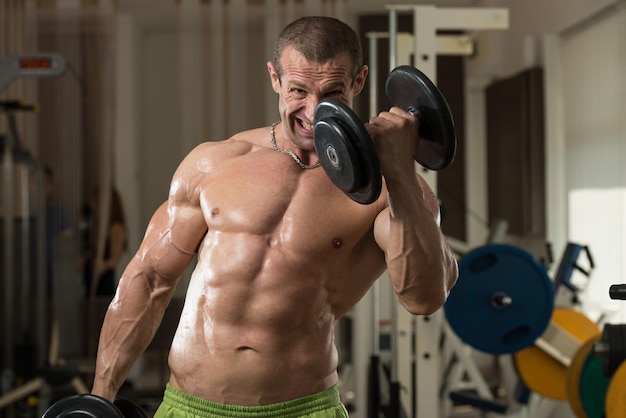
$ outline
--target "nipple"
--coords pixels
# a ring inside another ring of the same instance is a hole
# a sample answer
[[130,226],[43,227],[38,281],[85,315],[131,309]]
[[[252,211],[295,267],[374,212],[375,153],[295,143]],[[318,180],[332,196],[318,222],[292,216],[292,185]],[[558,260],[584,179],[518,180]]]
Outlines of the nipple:
[[343,245],[343,241],[339,238],[334,238],[332,242],[334,248],[338,249]]

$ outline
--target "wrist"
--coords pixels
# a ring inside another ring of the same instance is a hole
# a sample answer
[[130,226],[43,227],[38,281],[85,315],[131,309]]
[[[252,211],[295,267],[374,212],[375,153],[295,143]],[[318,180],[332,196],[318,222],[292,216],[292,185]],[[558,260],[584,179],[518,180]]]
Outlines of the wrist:
[[99,396],[108,400],[111,402],[114,402],[116,397],[117,391],[114,384],[108,381],[101,378],[100,379],[96,378],[94,381],[91,393],[94,395]]
[[391,181],[402,181],[404,182],[408,179],[414,179],[416,171],[415,168],[415,164],[413,160],[408,160],[406,161],[396,161],[386,164],[381,161],[381,171],[387,183]]
[[383,173],[384,180],[389,194],[394,195],[400,194],[405,197],[412,195],[421,190],[421,187],[418,181],[414,167],[412,166],[409,168],[404,168],[396,167],[392,170],[387,170],[387,172]]

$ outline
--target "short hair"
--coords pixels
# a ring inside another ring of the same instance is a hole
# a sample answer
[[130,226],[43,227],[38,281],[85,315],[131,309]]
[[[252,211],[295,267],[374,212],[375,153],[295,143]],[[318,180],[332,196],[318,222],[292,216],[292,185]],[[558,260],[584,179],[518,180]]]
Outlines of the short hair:
[[295,20],[284,28],[276,41],[273,54],[273,64],[280,79],[281,75],[280,58],[285,47],[293,47],[308,61],[318,63],[324,63],[342,54],[347,54],[352,62],[352,78],[356,77],[363,63],[363,54],[361,42],[355,31],[345,23],[335,18],[319,16],[310,16]]

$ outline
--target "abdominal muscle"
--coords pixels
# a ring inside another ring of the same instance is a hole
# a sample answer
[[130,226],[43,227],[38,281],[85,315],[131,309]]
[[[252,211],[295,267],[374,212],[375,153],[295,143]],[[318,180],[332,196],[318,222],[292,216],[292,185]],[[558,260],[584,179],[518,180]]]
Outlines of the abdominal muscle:
[[328,268],[322,269],[318,258],[304,257],[300,260],[280,244],[268,245],[266,238],[247,234],[208,233],[199,255],[199,260],[191,279],[179,325],[173,341],[169,359],[172,386],[197,397],[221,403],[237,405],[266,405],[300,397],[321,391],[337,383],[337,353],[333,341],[334,327],[337,319],[329,301]]

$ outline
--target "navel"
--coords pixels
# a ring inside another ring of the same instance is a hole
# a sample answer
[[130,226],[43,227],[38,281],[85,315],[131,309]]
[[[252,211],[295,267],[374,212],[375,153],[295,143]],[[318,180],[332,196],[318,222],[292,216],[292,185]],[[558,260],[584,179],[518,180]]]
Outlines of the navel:
[[249,351],[247,350],[257,351],[254,348],[247,346],[241,346],[236,348],[237,351]]
[[332,242],[333,247],[337,249],[341,248],[343,244],[343,242],[341,238],[334,238]]

